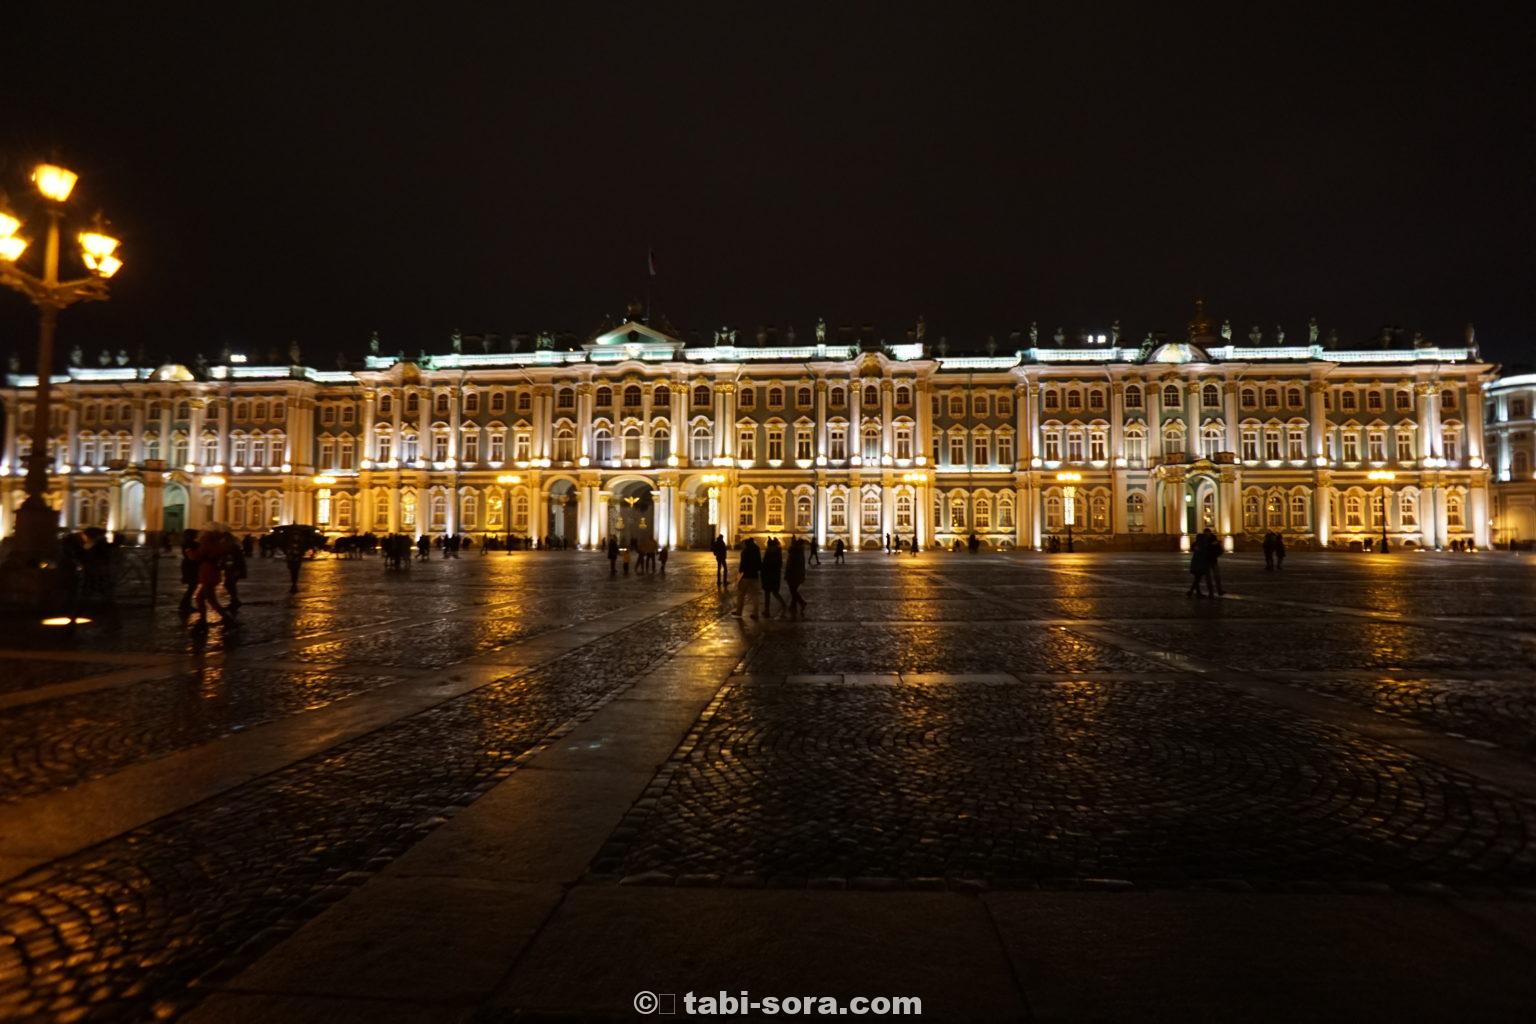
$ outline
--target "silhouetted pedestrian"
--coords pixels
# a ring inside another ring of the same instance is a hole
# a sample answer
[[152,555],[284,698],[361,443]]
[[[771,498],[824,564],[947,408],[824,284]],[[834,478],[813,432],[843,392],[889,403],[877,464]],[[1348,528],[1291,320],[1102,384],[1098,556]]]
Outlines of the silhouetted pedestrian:
[[752,618],[758,618],[757,602],[761,600],[760,576],[762,568],[762,556],[754,540],[749,537],[742,544],[738,570],[737,599],[733,614],[737,617],[742,616],[744,602],[750,594],[754,603]]
[[808,544],[797,537],[791,542],[786,561],[784,577],[790,592],[789,614],[793,617],[799,617],[807,603],[800,593],[800,588],[805,578],[807,565],[806,558]]
[[727,563],[728,551],[723,535],[717,535],[710,546],[715,558],[717,571],[716,576],[716,583],[718,587],[728,587],[728,567]]
[[835,542],[834,547],[834,564],[844,564],[845,558],[845,544],[842,538],[839,537]]
[[610,577],[617,576],[617,563],[619,556],[619,547],[617,537],[609,537],[607,547],[607,557],[610,562]]
[[783,550],[777,538],[769,538],[762,562],[761,578],[764,597],[764,617],[771,619],[774,599],[778,600],[780,608],[788,610],[780,591],[783,568]]

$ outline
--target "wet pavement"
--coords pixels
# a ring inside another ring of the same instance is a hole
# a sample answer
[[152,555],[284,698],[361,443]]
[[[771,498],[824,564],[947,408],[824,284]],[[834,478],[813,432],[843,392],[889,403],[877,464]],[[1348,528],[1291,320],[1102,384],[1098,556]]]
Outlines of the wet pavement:
[[[1536,789],[1519,783],[1536,757],[1536,563],[1503,555],[1294,555],[1279,574],[1249,556],[1223,559],[1226,599],[1187,599],[1182,560],[1172,555],[862,555],[811,569],[807,622],[734,620],[705,555],[677,554],[665,576],[609,578],[606,561],[580,553],[519,553],[417,563],[409,573],[386,573],[376,561],[315,561],[292,598],[280,563],[254,560],[239,627],[188,628],[167,581],[158,608],[130,607],[72,632],[23,624],[0,645],[0,865],[12,864],[0,886],[0,1020],[164,1019],[183,1014],[333,906],[369,900],[373,882],[451,820],[480,812],[482,798],[563,749],[559,741],[657,674],[671,672],[704,694],[646,766],[611,822],[597,825],[576,888],[664,886],[825,890],[1193,889],[1312,893],[1453,893],[1476,898],[1520,898],[1536,889]],[[38,856],[28,842],[62,811],[93,800],[122,812],[86,841]],[[702,677],[681,652],[726,636],[741,652]],[[136,819],[136,788],[153,776],[157,791]]]

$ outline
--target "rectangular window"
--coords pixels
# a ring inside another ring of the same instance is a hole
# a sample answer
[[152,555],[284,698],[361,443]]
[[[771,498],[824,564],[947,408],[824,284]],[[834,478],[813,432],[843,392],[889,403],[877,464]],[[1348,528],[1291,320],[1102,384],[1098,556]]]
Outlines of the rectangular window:
[[505,460],[505,435],[500,432],[495,432],[490,435],[489,448],[489,461],[500,463]]
[[979,418],[986,418],[989,414],[990,403],[987,395],[983,394],[977,394],[973,400],[973,405],[974,415]]
[[965,465],[965,440],[963,435],[956,434],[950,437],[950,454],[949,459],[950,465]]
[[1090,449],[1089,456],[1091,461],[1101,462],[1107,460],[1107,436],[1101,431],[1095,431],[1090,434]]
[[1266,431],[1265,442],[1265,458],[1269,461],[1279,461],[1281,457],[1281,444],[1279,432],[1274,430]]
[[1409,463],[1413,461],[1415,456],[1414,449],[1414,435],[1406,430],[1398,430],[1395,437],[1396,453],[1396,458],[1399,463]]
[[470,431],[463,436],[463,456],[466,462],[477,462],[479,458],[480,436],[478,431]]
[[756,458],[756,430],[752,428],[741,428],[738,434],[737,458],[754,462]]
[[1015,464],[1014,442],[1012,434],[1000,434],[997,439],[997,460],[1000,465],[1011,467]]
[[1347,431],[1342,434],[1343,442],[1343,462],[1358,462],[1360,457],[1358,434],[1353,431]]
[[847,459],[847,441],[846,426],[834,426],[829,428],[829,459],[833,461],[843,461]]
[[1059,462],[1061,458],[1061,441],[1059,431],[1049,431],[1044,436],[1044,460],[1048,462]]
[[983,436],[974,437],[973,448],[973,461],[975,465],[981,466],[990,465],[989,437]]
[[768,460],[773,461],[782,461],[784,457],[784,431],[782,427],[770,427],[768,431]]
[[807,426],[796,427],[796,459],[800,461],[808,461],[814,459],[813,440],[813,434],[811,428]]
[[1385,433],[1381,431],[1371,431],[1368,436],[1368,460],[1381,462],[1386,460],[1386,444]]
[[1305,459],[1305,432],[1303,428],[1291,428],[1288,433],[1288,459],[1292,461],[1301,461]]
[[895,458],[899,460],[910,460],[912,456],[912,432],[910,427],[902,426],[895,429]]

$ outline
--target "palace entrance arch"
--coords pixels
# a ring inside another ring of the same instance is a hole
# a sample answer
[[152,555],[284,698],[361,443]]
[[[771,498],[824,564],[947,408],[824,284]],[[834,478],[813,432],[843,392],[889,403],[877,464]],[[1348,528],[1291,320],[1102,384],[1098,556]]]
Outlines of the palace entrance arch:
[[640,540],[653,540],[656,534],[654,492],[648,480],[630,480],[613,485],[608,506],[607,535],[618,538],[622,545],[631,545]]

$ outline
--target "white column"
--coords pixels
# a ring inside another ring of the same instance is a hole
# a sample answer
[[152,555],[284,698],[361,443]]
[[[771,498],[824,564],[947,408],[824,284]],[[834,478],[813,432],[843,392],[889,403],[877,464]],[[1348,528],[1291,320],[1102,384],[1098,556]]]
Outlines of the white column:
[[1325,473],[1319,473],[1312,494],[1312,507],[1315,535],[1319,546],[1326,547],[1331,540],[1331,476]]
[[1418,455],[1422,466],[1425,459],[1432,458],[1438,454],[1440,443],[1432,407],[1433,396],[1437,390],[1433,384],[1421,383],[1416,386]]
[[1316,380],[1308,384],[1309,398],[1312,453],[1315,460],[1326,455],[1326,439],[1329,426],[1325,401],[1327,385],[1324,381]]
[[[1485,439],[1484,434],[1486,414],[1481,381],[1473,380],[1468,381],[1464,403],[1466,424],[1466,455],[1469,460],[1468,464],[1475,467],[1485,461]],[[1477,541],[1479,547],[1483,546],[1483,542]]]
[[1474,542],[1479,548],[1489,547],[1489,512],[1488,489],[1480,479],[1473,483],[1469,490],[1468,513],[1471,517],[1471,525]]

